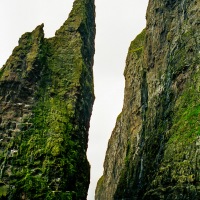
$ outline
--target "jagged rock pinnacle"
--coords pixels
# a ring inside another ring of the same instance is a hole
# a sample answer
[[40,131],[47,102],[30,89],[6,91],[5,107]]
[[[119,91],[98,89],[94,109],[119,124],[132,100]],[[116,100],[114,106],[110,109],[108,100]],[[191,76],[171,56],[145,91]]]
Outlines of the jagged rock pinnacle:
[[90,175],[90,167],[86,155],[88,136],[89,123],[94,99],[93,84],[93,72],[92,68],[93,64],[95,29],[95,8],[93,0],[76,0],[68,19],[56,33],[55,37],[48,39],[44,38],[43,25],[38,26],[32,33],[26,33],[20,38],[18,46],[14,49],[12,54],[0,72],[0,172],[0,199],[11,199],[15,200],[20,199],[78,199],[86,199]]

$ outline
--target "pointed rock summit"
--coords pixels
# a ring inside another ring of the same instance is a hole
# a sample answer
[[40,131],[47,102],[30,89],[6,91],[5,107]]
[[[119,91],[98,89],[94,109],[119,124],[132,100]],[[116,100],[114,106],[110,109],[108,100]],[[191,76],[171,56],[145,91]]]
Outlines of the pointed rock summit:
[[55,37],[48,39],[44,38],[43,25],[38,26],[32,33],[26,33],[20,38],[18,46],[14,49],[12,54],[0,71],[0,199],[19,200],[23,199],[28,200],[34,199],[41,200],[82,200],[86,199],[90,180],[90,167],[86,155],[90,117],[94,100],[93,83],[93,64],[95,29],[95,9],[94,0],[75,0],[69,17],[60,29],[56,32]]

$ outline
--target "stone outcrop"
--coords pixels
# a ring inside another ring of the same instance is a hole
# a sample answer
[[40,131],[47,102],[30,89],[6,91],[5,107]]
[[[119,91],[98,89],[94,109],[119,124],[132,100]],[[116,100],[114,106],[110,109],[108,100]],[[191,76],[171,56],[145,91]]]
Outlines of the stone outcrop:
[[75,0],[72,10],[67,20],[60,29],[56,32],[55,37],[48,39],[44,38],[43,25],[38,26],[33,32],[24,34],[19,41],[19,45],[14,49],[12,54],[3,67],[0,72],[0,199],[8,199],[12,200],[23,199],[70,199],[86,199],[90,178],[90,167],[86,155],[88,136],[89,123],[94,99],[93,84],[93,72],[92,68],[93,64],[95,29],[95,11],[94,0]]
[[169,200],[173,199],[184,200],[186,199],[199,200],[200,194],[200,79],[200,2],[196,0],[180,0],[176,1],[170,0],[165,1],[157,0],[150,0],[147,11],[147,25],[140,35],[131,43],[126,62],[126,67],[124,73],[126,82],[125,86],[124,103],[122,111],[118,117],[111,137],[109,141],[104,166],[104,172],[97,185],[95,197],[96,200],[120,200],[124,199],[129,200],[154,200],[158,199]]

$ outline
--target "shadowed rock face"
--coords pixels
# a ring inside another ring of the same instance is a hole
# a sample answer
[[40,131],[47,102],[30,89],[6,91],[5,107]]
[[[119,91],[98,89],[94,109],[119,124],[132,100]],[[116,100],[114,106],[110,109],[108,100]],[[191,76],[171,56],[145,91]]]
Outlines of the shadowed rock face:
[[126,83],[125,87],[124,104],[122,112],[117,119],[115,128],[109,141],[104,166],[104,173],[97,185],[95,199],[98,200],[130,200],[170,200],[174,199],[183,200],[190,199],[195,200],[199,200],[200,194],[200,85],[200,20],[200,2],[196,0],[172,1],[150,0],[147,12],[147,25],[145,30],[131,43],[126,62],[126,67],[124,72]]
[[44,38],[43,25],[38,26],[33,32],[24,34],[19,41],[19,45],[14,49],[12,54],[0,72],[0,185],[0,199],[56,199],[78,199],[76,200],[86,199],[90,176],[90,167],[86,157],[89,123],[94,99],[93,86],[93,72],[92,72],[94,49],[95,25],[95,8],[93,0],[75,0],[72,10],[67,20],[60,29],[56,32],[55,37],[48,39]]

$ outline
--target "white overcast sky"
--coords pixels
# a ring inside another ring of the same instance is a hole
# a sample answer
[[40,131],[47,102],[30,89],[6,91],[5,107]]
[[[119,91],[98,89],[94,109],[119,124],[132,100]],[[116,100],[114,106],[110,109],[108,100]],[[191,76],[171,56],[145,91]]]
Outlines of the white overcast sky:
[[[124,80],[123,74],[126,57],[130,43],[135,37],[146,26],[145,17],[148,0],[96,0],[96,24],[97,28],[96,41],[96,48],[94,68],[95,94],[96,98],[92,115],[89,141],[88,156],[91,166],[91,182],[88,196],[88,200],[94,200],[94,193],[97,181],[103,173],[103,163],[108,141],[115,124],[117,115],[121,112],[123,100]],[[39,24],[44,23],[45,37],[52,37],[57,29],[64,23],[72,7],[73,0],[0,0],[0,25],[1,29],[0,34],[0,69],[11,54],[14,47],[18,44],[18,40],[23,33],[32,31]]]

